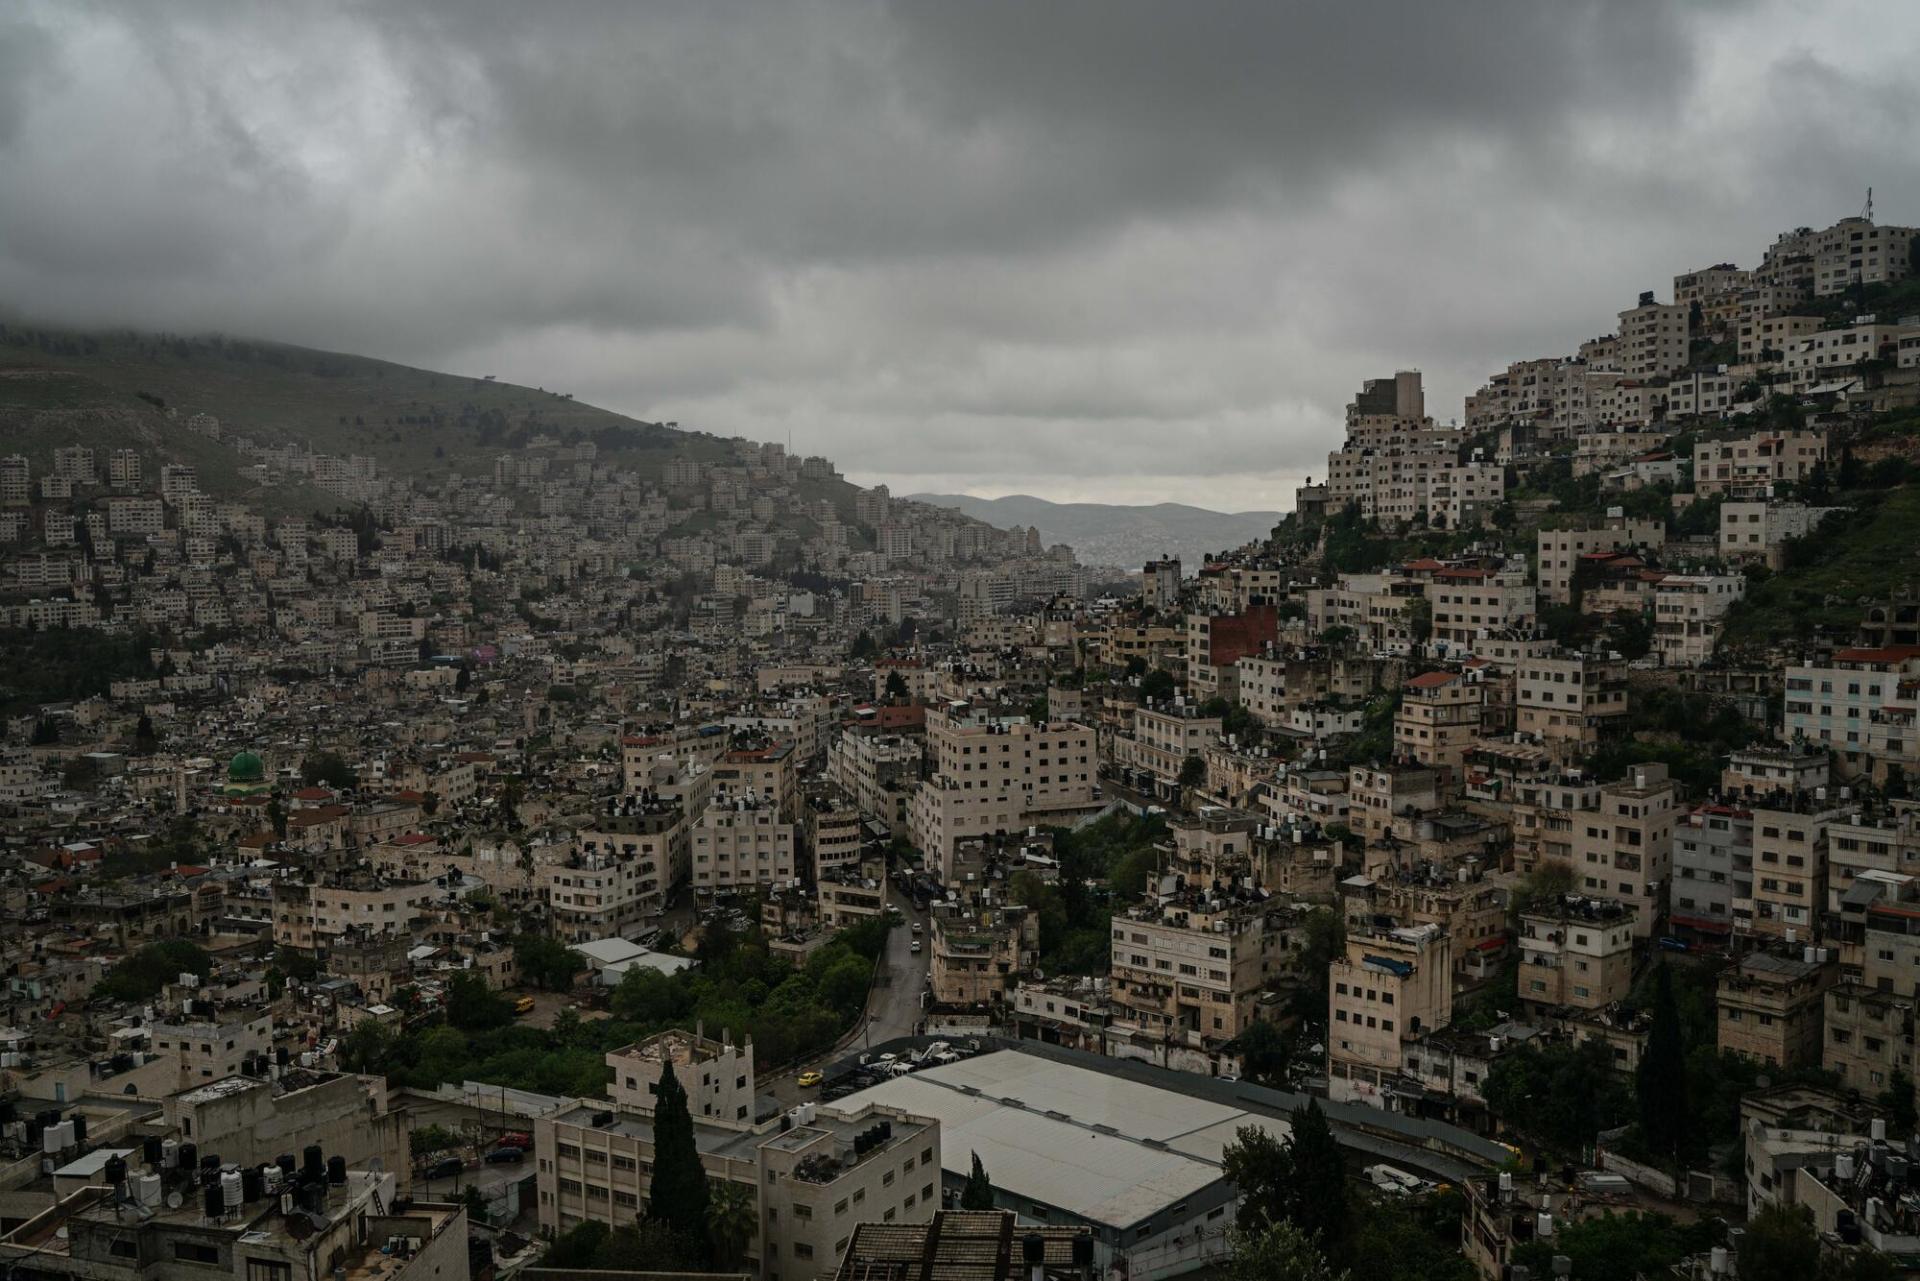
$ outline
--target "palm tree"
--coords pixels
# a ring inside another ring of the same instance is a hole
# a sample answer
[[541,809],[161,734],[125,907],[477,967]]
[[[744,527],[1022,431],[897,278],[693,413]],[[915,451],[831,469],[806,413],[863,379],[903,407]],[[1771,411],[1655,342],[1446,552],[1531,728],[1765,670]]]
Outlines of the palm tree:
[[706,1218],[715,1266],[729,1270],[737,1269],[745,1251],[746,1244],[755,1231],[757,1212],[756,1207],[745,1186],[727,1180],[714,1189],[708,1204]]

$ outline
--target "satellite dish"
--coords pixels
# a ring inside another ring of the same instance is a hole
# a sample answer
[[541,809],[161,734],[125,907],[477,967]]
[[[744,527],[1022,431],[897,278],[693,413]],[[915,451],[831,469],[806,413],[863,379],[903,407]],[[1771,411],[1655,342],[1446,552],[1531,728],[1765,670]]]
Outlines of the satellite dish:
[[290,1235],[296,1240],[304,1240],[311,1236],[314,1230],[314,1226],[310,1218],[302,1212],[286,1215],[286,1227]]
[[167,1192],[166,1203],[169,1209],[180,1209],[184,1203],[184,1199],[182,1195],[178,1190]]

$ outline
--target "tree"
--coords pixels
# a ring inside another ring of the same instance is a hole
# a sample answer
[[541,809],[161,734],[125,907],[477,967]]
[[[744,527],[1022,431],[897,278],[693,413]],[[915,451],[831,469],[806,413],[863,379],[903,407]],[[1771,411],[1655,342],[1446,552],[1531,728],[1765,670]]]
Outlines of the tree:
[[447,985],[446,1011],[449,1024],[463,1031],[487,1031],[507,1025],[513,1018],[512,1007],[504,996],[494,991],[479,973],[468,969],[455,976]]
[[1509,916],[1516,922],[1521,914],[1539,905],[1557,902],[1573,890],[1576,884],[1576,875],[1572,865],[1563,859],[1541,859],[1534,867],[1511,891],[1509,899]]
[[456,677],[454,687],[456,693],[464,694],[470,689],[472,682],[472,676],[471,669],[463,662]]
[[850,655],[855,660],[871,658],[878,652],[878,647],[870,632],[862,630],[856,637],[851,646]]
[[1536,1277],[1552,1276],[1552,1256],[1565,1255],[1573,1261],[1572,1276],[1582,1281],[1636,1281],[1643,1277],[1666,1276],[1678,1261],[1712,1246],[1711,1227],[1703,1224],[1679,1225],[1666,1214],[1634,1212],[1609,1214],[1565,1225],[1551,1239],[1532,1242],[1517,1248],[1512,1262],[1532,1268]]
[[709,1198],[707,1176],[699,1157],[685,1091],[677,1079],[671,1059],[663,1057],[661,1075],[655,1090],[654,1128],[655,1146],[654,1168],[647,1216],[689,1236],[705,1239]]
[[1140,692],[1144,700],[1155,702],[1163,701],[1172,697],[1177,689],[1177,684],[1172,674],[1163,669],[1155,668],[1141,677]]
[[514,940],[515,962],[520,974],[527,980],[546,990],[565,991],[572,989],[575,976],[583,967],[579,956],[572,949],[551,936],[542,934],[522,934]]
[[737,1271],[757,1222],[757,1205],[744,1185],[729,1180],[722,1183],[712,1194],[707,1211],[708,1239],[712,1249],[712,1264],[722,1270]]
[[352,789],[356,784],[357,778],[353,770],[338,753],[328,750],[323,750],[308,755],[302,762],[301,773],[302,783],[306,786],[325,785],[338,789]]
[[555,1236],[541,1262],[546,1268],[591,1269],[595,1267],[606,1246],[611,1230],[606,1223],[594,1220],[588,1220]]
[[470,1222],[485,1225],[489,1222],[488,1204],[486,1197],[478,1185],[469,1184],[464,1191],[464,1200]]
[[1205,783],[1207,776],[1207,768],[1204,760],[1199,755],[1189,755],[1183,762],[1178,778],[1178,785],[1184,789],[1198,788]]
[[1224,1153],[1224,1171],[1243,1197],[1236,1225],[1242,1233],[1263,1234],[1275,1225],[1291,1223],[1336,1262],[1349,1254],[1352,1220],[1344,1158],[1318,1101],[1311,1098],[1290,1114],[1292,1133],[1283,1141],[1256,1127],[1242,1127]]
[[138,719],[134,735],[135,752],[142,755],[151,755],[158,749],[159,739],[150,715],[143,712]]
[[1652,1150],[1673,1160],[1679,1157],[1693,1119],[1688,1106],[1685,1048],[1669,969],[1663,962],[1658,969],[1647,1046],[1638,1067],[1637,1081],[1642,1137]]
[[1896,1069],[1889,1076],[1887,1089],[1879,1095],[1877,1102],[1880,1110],[1887,1115],[1890,1127],[1896,1136],[1911,1136],[1916,1130],[1916,1110],[1913,1079],[1906,1072]]
[[889,673],[885,683],[885,694],[888,699],[906,699],[909,695],[909,691],[906,681],[899,671],[895,670]]
[[118,962],[96,986],[95,994],[109,999],[133,1002],[146,1001],[159,994],[166,985],[177,981],[180,974],[190,972],[204,979],[212,970],[211,958],[203,949],[186,940],[174,939],[146,945]]
[[1309,1235],[1296,1225],[1282,1221],[1257,1232],[1238,1230],[1230,1238],[1232,1250],[1224,1270],[1229,1281],[1348,1281],[1349,1274],[1344,1271],[1336,1272]]
[[278,798],[271,797],[266,808],[266,815],[273,831],[276,842],[285,842],[288,829],[288,817]]
[[1821,1249],[1811,1209],[1803,1205],[1768,1204],[1748,1221],[1738,1249],[1738,1275],[1742,1281],[1801,1281],[1818,1275]]
[[962,1191],[959,1208],[963,1210],[990,1211],[995,1208],[995,1191],[978,1153],[974,1151],[971,1155],[971,1169]]

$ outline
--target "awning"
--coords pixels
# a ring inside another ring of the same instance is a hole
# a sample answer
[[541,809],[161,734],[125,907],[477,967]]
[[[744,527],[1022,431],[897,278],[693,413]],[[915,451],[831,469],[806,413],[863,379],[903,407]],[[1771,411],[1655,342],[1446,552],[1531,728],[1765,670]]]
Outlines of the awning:
[[1674,925],[1705,932],[1724,933],[1731,931],[1732,923],[1727,920],[1671,914],[1669,920]]

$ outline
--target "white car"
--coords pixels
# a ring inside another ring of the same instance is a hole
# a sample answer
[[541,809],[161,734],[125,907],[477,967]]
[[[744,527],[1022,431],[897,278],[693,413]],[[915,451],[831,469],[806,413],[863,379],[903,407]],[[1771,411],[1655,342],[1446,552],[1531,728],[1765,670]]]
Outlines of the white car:
[[918,939],[913,939],[910,944],[910,952],[913,954],[920,954],[922,951],[922,942]]

